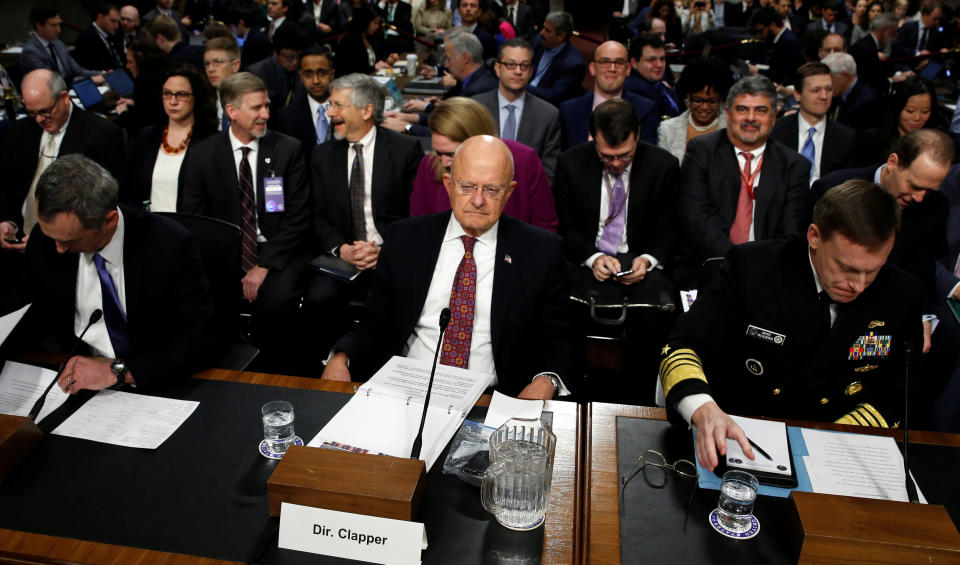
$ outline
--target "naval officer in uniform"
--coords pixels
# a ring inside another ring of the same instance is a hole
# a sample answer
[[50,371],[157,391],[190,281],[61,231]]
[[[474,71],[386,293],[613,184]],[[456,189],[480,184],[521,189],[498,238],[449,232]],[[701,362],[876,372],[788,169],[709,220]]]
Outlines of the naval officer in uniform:
[[726,413],[888,427],[898,424],[903,406],[905,343],[910,342],[918,355],[922,336],[920,286],[916,279],[886,262],[900,225],[900,211],[894,198],[875,183],[854,179],[829,190],[817,203],[805,240],[755,242],[733,247],[691,310],[680,317],[662,353],[659,374],[671,419],[678,416],[697,429],[696,456],[710,470],[726,452],[726,438],[737,440],[750,458],[754,457],[745,434]]

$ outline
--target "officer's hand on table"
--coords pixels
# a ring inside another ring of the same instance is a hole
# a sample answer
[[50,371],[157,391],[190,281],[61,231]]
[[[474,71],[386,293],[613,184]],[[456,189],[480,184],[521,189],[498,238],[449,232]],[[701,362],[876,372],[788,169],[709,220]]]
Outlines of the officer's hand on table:
[[755,458],[753,451],[744,432],[713,400],[699,407],[691,417],[691,423],[696,429],[696,456],[701,465],[708,470],[712,471],[717,465],[719,460],[717,455],[725,456],[727,451],[726,438],[737,440],[747,457],[752,460]]
[[926,320],[928,321],[923,321],[923,353],[925,354],[929,352],[931,348],[931,340],[933,328],[932,321]]
[[551,379],[545,377],[543,378],[536,378],[520,392],[517,398],[521,399],[540,400],[549,400],[553,398],[556,391]]
[[327,363],[321,377],[322,380],[350,382],[351,378],[348,367],[347,358],[346,353],[338,352]]
[[608,255],[600,255],[594,262],[592,268],[594,277],[599,281],[605,281],[620,271],[620,262],[615,258]]
[[648,259],[644,257],[638,256],[632,262],[631,268],[633,273],[618,278],[617,280],[621,283],[627,285],[631,285],[643,280],[650,264]]
[[78,356],[73,356],[67,363],[58,381],[61,390],[74,394],[81,390],[101,390],[117,384],[117,378],[110,368],[111,361]]

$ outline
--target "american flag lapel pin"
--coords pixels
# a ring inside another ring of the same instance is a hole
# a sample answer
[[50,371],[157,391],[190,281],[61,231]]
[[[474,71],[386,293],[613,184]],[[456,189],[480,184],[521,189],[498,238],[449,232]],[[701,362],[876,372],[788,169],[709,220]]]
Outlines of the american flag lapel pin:
[[512,259],[510,255],[509,254],[505,254],[504,259],[505,262],[509,264],[512,264]]

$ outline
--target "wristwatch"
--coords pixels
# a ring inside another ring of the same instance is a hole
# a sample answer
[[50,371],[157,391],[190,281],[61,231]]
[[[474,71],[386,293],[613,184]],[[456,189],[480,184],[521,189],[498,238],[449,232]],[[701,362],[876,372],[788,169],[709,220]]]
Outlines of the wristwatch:
[[128,371],[128,368],[125,362],[121,359],[115,359],[110,366],[112,372],[117,378],[117,385],[121,385],[125,383],[126,375]]
[[532,382],[541,377],[546,378],[550,380],[554,387],[554,398],[558,395],[560,391],[561,383],[560,379],[555,375],[551,373],[542,373],[535,376]]

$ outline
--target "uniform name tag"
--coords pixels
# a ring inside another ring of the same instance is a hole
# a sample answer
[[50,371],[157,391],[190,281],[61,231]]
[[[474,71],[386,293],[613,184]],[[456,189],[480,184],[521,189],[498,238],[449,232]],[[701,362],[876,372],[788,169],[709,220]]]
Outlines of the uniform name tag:
[[424,525],[420,523],[355,514],[302,506],[283,502],[281,508],[280,529],[278,547],[378,564],[421,564],[421,550],[426,548],[426,538]]
[[746,335],[757,339],[778,345],[783,345],[786,337],[785,335],[768,330],[751,325],[749,325],[747,329]]
[[285,212],[283,186],[283,177],[264,177],[264,189],[265,209],[267,213]]

